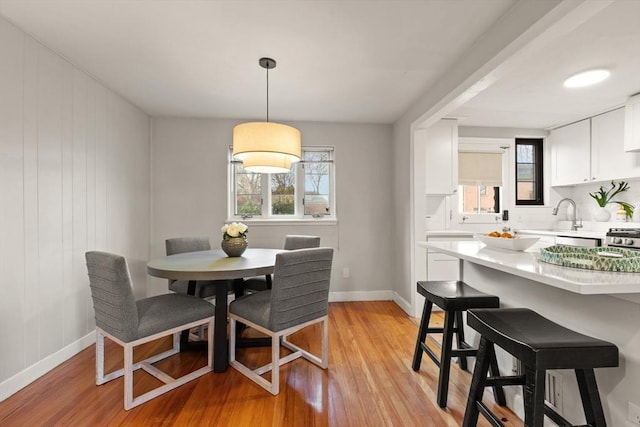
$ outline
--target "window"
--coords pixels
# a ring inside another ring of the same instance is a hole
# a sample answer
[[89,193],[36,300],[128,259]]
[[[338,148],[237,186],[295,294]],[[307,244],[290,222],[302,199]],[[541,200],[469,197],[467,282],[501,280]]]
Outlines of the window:
[[482,214],[499,213],[501,209],[501,194],[503,167],[502,153],[493,151],[465,151],[458,152],[459,188],[459,212],[465,214]]
[[543,157],[542,153],[543,139],[532,139],[516,138],[516,205],[543,205]]
[[289,173],[275,174],[265,174],[249,172],[244,169],[241,162],[230,160],[230,207],[229,211],[231,217],[271,219],[290,219],[335,217],[334,206],[334,175],[333,148],[327,147],[308,147],[302,149],[302,162],[293,165]]

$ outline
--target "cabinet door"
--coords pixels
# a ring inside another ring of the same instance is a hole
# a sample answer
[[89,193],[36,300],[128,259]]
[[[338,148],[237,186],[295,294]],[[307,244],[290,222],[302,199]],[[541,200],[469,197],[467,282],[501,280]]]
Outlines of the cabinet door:
[[592,180],[599,181],[606,181],[615,179],[634,178],[640,176],[640,153],[628,152],[624,151],[625,108],[620,108],[607,113],[596,116],[591,119],[591,144],[592,148],[591,159],[591,172]]
[[428,252],[427,275],[428,280],[442,281],[447,280],[459,280],[459,259],[444,254],[433,252]]
[[626,118],[625,123],[625,145],[624,147],[625,151],[640,151],[640,93],[630,98],[625,107]]
[[586,119],[551,131],[550,134],[552,154],[552,186],[571,185],[591,181],[590,170],[590,119]]
[[426,180],[425,187],[426,194],[442,194],[444,195],[453,194],[457,191],[458,179],[458,129],[457,120],[443,119],[433,125],[426,130],[426,157],[425,161],[426,166],[425,171]]

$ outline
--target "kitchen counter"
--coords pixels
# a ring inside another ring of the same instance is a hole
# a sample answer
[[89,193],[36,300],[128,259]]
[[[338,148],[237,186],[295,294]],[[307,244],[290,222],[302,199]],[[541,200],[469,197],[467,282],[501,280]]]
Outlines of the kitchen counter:
[[525,251],[520,252],[489,248],[478,241],[443,241],[429,242],[419,242],[420,246],[467,261],[487,267],[575,293],[592,295],[597,294],[609,295],[626,294],[640,294],[640,274],[632,273],[609,272],[578,269],[545,263],[538,260],[540,247],[548,245],[537,244]]
[[449,237],[456,238],[473,238],[475,232],[471,231],[457,230],[427,230],[426,235],[427,239],[434,238],[445,238]]
[[[539,248],[549,245],[540,241],[524,252],[518,252],[488,248],[478,241],[440,241],[419,242],[424,248],[458,258],[460,279],[477,290],[500,297],[500,307],[526,307],[563,326],[584,334],[612,342],[618,346],[620,354],[620,366],[616,368],[596,369],[595,373],[608,425],[615,426],[626,425],[628,401],[640,405],[640,360],[638,356],[640,352],[640,274],[632,273],[606,272],[577,269],[538,262]],[[580,402],[573,371],[555,371],[559,375],[564,404],[563,416],[575,424],[585,424],[581,405],[568,405],[567,402]],[[505,392],[508,406],[519,416],[523,417],[522,391],[521,387],[506,387]],[[514,359],[500,348],[495,348],[501,375],[510,374]],[[468,342],[478,342],[479,338],[476,331],[466,325],[465,334]]]
[[579,230],[575,231],[569,230],[547,230],[525,229],[516,229],[513,231],[517,234],[556,236],[578,237],[583,238],[596,238],[604,240],[605,239],[606,231],[591,231]]

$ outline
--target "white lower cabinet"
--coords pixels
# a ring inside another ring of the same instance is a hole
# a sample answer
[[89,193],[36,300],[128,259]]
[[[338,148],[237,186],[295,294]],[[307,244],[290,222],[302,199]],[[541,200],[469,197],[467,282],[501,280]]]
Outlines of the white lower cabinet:
[[428,280],[455,280],[459,279],[459,259],[441,253],[433,252],[427,252],[427,276]]
[[[459,280],[459,259],[454,257],[430,250],[427,250],[426,259],[426,264],[427,268],[426,275],[426,280],[442,281],[449,280]],[[449,235],[441,235],[437,237],[427,236],[427,241],[436,241],[465,240],[473,240],[473,233],[465,234],[453,233]],[[416,292],[415,317],[421,317],[424,305],[424,297]],[[433,310],[439,311],[441,309],[434,305]]]

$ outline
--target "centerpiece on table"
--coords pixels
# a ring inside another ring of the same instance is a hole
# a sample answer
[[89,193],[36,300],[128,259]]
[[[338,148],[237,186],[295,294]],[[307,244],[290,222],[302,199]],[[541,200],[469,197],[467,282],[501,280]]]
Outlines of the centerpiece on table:
[[605,222],[610,220],[611,212],[605,208],[610,203],[617,203],[621,209],[625,211],[626,218],[630,218],[633,214],[634,207],[629,203],[618,200],[613,200],[613,198],[623,192],[629,190],[629,185],[624,180],[617,183],[615,181],[611,181],[611,187],[605,190],[605,189],[602,185],[597,192],[588,194],[597,201],[598,207],[593,213],[594,220],[596,221]]
[[225,224],[221,230],[223,233],[223,238],[221,245],[222,250],[230,257],[238,257],[242,255],[246,249],[248,245],[247,239],[248,227],[242,223],[233,222],[230,224]]

